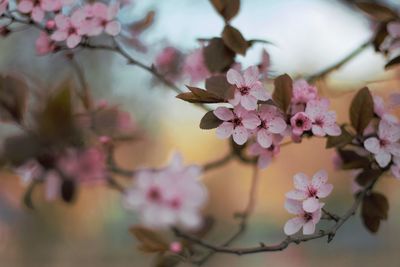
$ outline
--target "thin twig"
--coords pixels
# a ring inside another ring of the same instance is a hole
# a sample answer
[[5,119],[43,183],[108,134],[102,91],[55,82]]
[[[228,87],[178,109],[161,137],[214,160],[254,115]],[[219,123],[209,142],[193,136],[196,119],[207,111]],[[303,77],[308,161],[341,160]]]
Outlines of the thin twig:
[[81,92],[78,92],[78,96],[79,96],[81,100],[83,105],[87,110],[91,110],[92,106],[92,104],[90,90],[89,86],[86,79],[84,71],[79,64],[75,58],[73,57],[69,58],[68,56],[68,60],[70,61],[72,67],[77,75],[78,80],[81,86]]

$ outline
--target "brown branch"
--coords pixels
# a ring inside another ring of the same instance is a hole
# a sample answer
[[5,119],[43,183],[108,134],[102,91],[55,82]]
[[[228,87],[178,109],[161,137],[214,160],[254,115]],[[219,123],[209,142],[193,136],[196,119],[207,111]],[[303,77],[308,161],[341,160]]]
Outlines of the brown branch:
[[86,79],[84,71],[74,57],[73,56],[71,57],[67,57],[67,58],[70,62],[72,67],[76,74],[79,82],[81,86],[81,92],[77,92],[78,95],[85,109],[90,110],[92,109],[92,103],[90,89]]
[[238,255],[242,255],[258,253],[267,252],[281,251],[287,248],[292,243],[298,244],[312,240],[327,237],[327,241],[331,242],[336,234],[336,233],[345,222],[356,213],[363,199],[372,189],[379,178],[379,177],[374,180],[363,190],[355,196],[355,199],[351,207],[347,210],[343,216],[339,217],[335,224],[326,230],[321,230],[317,233],[311,235],[307,235],[289,236],[279,243],[274,245],[268,245],[268,246],[263,243],[262,242],[260,246],[247,248],[228,248],[225,246],[220,246],[214,245],[203,240],[175,229],[175,234],[176,236],[190,241],[194,244],[212,251],[214,253],[221,253]]

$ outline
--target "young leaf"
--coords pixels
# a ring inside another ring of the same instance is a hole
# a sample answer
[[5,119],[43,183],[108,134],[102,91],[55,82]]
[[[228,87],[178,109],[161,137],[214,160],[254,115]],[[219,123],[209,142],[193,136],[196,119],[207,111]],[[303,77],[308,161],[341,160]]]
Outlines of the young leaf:
[[214,73],[215,72],[223,72],[229,68],[234,62],[235,53],[226,46],[221,38],[212,38],[209,43],[203,50],[203,52],[205,63],[210,72]]
[[203,117],[200,122],[200,128],[205,130],[217,128],[222,122],[222,121],[215,116],[213,112],[214,111],[208,111]]
[[219,97],[225,100],[228,100],[233,98],[234,96],[234,92],[235,88],[233,85],[229,84],[227,80],[225,75],[217,75],[211,77],[207,79],[205,84],[206,90]]
[[331,148],[336,147],[340,148],[352,142],[353,138],[353,136],[344,128],[346,127],[341,127],[341,129],[342,131],[340,136],[328,136],[326,146],[326,148]]
[[282,111],[287,112],[288,109],[291,102],[293,86],[293,82],[289,75],[285,74],[277,77],[274,81],[275,88],[272,97],[278,107],[282,109]]
[[385,65],[385,69],[388,69],[396,65],[400,64],[400,56],[398,56],[392,59]]
[[244,55],[245,55],[247,50],[249,46],[247,42],[242,35],[239,30],[229,25],[226,25],[222,33],[222,38],[226,46],[230,48],[233,51],[239,54]]
[[374,115],[374,105],[372,96],[368,88],[365,87],[359,90],[353,99],[350,108],[350,119],[352,126],[356,129],[357,133],[362,135],[364,130],[368,125]]
[[368,167],[370,163],[368,158],[361,156],[354,151],[352,150],[348,150],[338,149],[337,151],[339,155],[343,162],[342,169],[346,170],[349,169],[353,169],[366,168]]
[[236,16],[239,11],[240,7],[240,0],[210,0],[210,1],[218,13],[223,17],[225,21],[229,21],[234,17]]
[[370,194],[365,196],[363,200],[362,207],[362,213],[361,213],[364,224],[367,228],[367,229],[373,233],[375,233],[378,231],[381,220],[387,220],[388,214],[389,204],[386,197],[379,193],[373,192]]
[[162,253],[168,250],[169,249],[169,245],[167,241],[157,233],[150,230],[146,228],[138,226],[137,226],[130,228],[130,232],[142,243],[137,248],[143,252],[154,253]]
[[208,91],[199,88],[187,86],[188,88],[191,92],[188,92],[182,93],[176,96],[178,98],[191,103],[221,103],[226,101],[222,98]]
[[365,186],[372,181],[376,179],[383,174],[381,170],[370,170],[366,169],[368,170],[363,170],[356,178],[357,183],[361,186]]
[[361,2],[355,4],[357,7],[366,13],[375,20],[382,22],[384,22],[397,19],[398,17],[396,12],[387,7],[377,3]]
[[26,104],[27,92],[28,91],[27,86],[24,81],[11,77],[0,77],[0,120],[5,121],[10,121],[21,122],[23,118],[24,113]]

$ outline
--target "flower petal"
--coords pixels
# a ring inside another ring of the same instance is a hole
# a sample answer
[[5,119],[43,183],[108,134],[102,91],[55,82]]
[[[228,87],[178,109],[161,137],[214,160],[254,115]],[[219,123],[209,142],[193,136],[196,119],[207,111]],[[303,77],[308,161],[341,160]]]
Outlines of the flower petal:
[[383,168],[387,166],[390,163],[391,159],[391,155],[390,153],[382,152],[380,153],[375,155],[375,158],[379,166]]
[[286,222],[286,223],[284,226],[284,233],[287,235],[292,235],[298,232],[305,223],[304,219],[300,217],[295,217]]
[[315,225],[311,219],[310,221],[309,221],[303,225],[303,234],[306,235],[310,235],[314,233],[315,231]]
[[333,185],[331,184],[323,184],[325,185],[321,185],[317,193],[317,197],[322,198],[326,197],[331,193],[333,189]]
[[228,121],[234,119],[234,115],[231,109],[224,107],[218,107],[217,109],[213,111],[214,115],[218,118],[224,121]]
[[316,211],[319,207],[320,206],[319,203],[318,199],[317,199],[313,197],[311,198],[309,198],[304,201],[303,202],[303,207],[304,211],[311,213]]
[[246,128],[241,126],[237,126],[233,131],[233,139],[237,145],[242,145],[247,141],[248,137],[248,132]]
[[374,137],[371,137],[364,141],[364,147],[369,151],[372,153],[376,154],[380,152],[381,150],[380,143],[378,139]]
[[326,183],[328,179],[328,175],[326,171],[324,170],[320,170],[313,176],[311,184],[315,189],[319,189],[321,185],[325,184]]
[[260,129],[257,133],[257,142],[264,148],[269,148],[272,144],[272,134],[270,134],[267,130],[263,129]]
[[294,190],[290,191],[285,194],[286,198],[294,200],[303,200],[307,199],[307,193],[304,191],[297,190]]
[[303,173],[298,173],[293,176],[294,187],[297,189],[302,191],[306,191],[308,188],[309,184],[308,177]]
[[251,95],[243,95],[245,96],[241,96],[240,103],[245,109],[250,111],[251,110],[255,110],[257,107],[257,99],[255,98]]
[[236,87],[242,87],[240,86],[244,85],[244,80],[241,74],[237,71],[233,69],[230,69],[227,73],[227,81],[231,84],[238,86]]
[[225,139],[229,137],[233,132],[233,128],[234,130],[233,124],[229,122],[224,122],[219,126],[217,127],[216,132],[217,137],[221,139]]

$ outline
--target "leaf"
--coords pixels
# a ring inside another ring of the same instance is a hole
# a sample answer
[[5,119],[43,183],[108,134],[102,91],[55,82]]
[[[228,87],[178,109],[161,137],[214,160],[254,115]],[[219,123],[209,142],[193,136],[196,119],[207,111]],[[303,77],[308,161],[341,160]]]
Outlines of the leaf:
[[0,120],[5,121],[9,121],[22,122],[25,110],[27,97],[27,93],[28,89],[26,84],[21,80],[11,77],[0,77]]
[[153,11],[149,11],[144,18],[138,21],[137,21],[130,26],[130,29],[133,33],[138,34],[139,34],[149,28],[154,22],[155,12]]
[[207,130],[217,128],[223,122],[214,115],[213,111],[209,111],[203,116],[200,122],[200,128],[203,129]]
[[278,76],[274,81],[275,88],[272,97],[275,102],[279,108],[281,108],[283,112],[287,113],[290,104],[291,102],[293,87],[293,82],[289,75],[285,74]]
[[373,192],[370,194],[365,196],[363,200],[362,207],[362,217],[364,224],[367,228],[367,229],[373,233],[375,233],[379,230],[380,220],[386,220],[388,217],[389,204],[387,198],[383,195],[379,193]]
[[350,108],[350,120],[353,127],[354,127],[358,134],[362,135],[364,130],[372,119],[374,115],[374,105],[372,96],[368,88],[364,87],[365,88],[360,89],[355,96],[352,101]]
[[20,134],[22,135],[17,135],[6,138],[3,145],[2,153],[4,158],[13,165],[17,166],[23,163],[27,160],[35,157],[40,154],[40,152],[42,149],[41,143],[39,141],[36,136],[29,134]]
[[384,22],[397,19],[398,17],[396,12],[385,6],[381,5],[377,3],[361,2],[357,3],[354,4],[360,9],[366,13],[375,20],[382,22]]
[[340,136],[328,136],[326,146],[326,148],[331,148],[336,147],[340,148],[352,142],[353,138],[353,136],[344,128],[346,127],[341,127],[341,129],[342,131]]
[[208,91],[199,88],[188,86],[186,87],[192,92],[188,92],[182,93],[176,96],[178,98],[185,101],[192,103],[220,103],[225,102],[225,100],[214,94]]
[[219,14],[223,17],[225,21],[229,21],[234,17],[236,16],[240,9],[240,0],[210,0],[211,3]]
[[146,228],[138,226],[133,226],[135,227],[130,228],[130,232],[142,243],[137,248],[143,252],[153,253],[157,253],[156,252],[162,253],[168,250],[169,250],[169,245],[167,241],[161,236],[157,233]]
[[394,66],[399,64],[400,62],[400,56],[398,56],[392,59],[385,65],[385,69],[388,69]]
[[387,27],[387,23],[380,23],[376,32],[373,40],[372,43],[374,47],[375,52],[380,52],[380,49],[381,45],[384,41],[388,35]]
[[380,170],[364,170],[359,174],[357,175],[356,179],[357,183],[361,186],[365,186],[372,181],[378,178],[382,175],[382,171]]
[[239,54],[244,55],[245,55],[247,50],[249,46],[247,42],[240,32],[240,31],[233,27],[229,25],[226,25],[222,33],[222,38],[226,46],[230,48],[233,51]]
[[34,181],[30,183],[28,187],[23,196],[23,202],[26,207],[30,209],[34,209],[34,205],[33,203],[32,196],[34,189],[39,183],[39,181],[38,180],[34,180]]
[[233,85],[229,84],[225,75],[217,75],[211,77],[207,79],[206,80],[205,84],[206,90],[225,100],[233,99],[234,95],[235,88]]
[[343,163],[342,168],[343,169],[347,170],[348,169],[353,169],[366,168],[368,167],[370,163],[368,158],[361,156],[354,151],[352,150],[348,150],[338,149],[337,151]]
[[71,203],[75,200],[77,188],[76,189],[76,185],[74,181],[70,179],[65,179],[62,181],[61,188],[61,198],[67,203]]
[[205,63],[210,72],[214,73],[217,72],[223,72],[227,70],[234,62],[235,53],[226,46],[221,38],[212,38],[209,43],[203,50],[203,52]]

